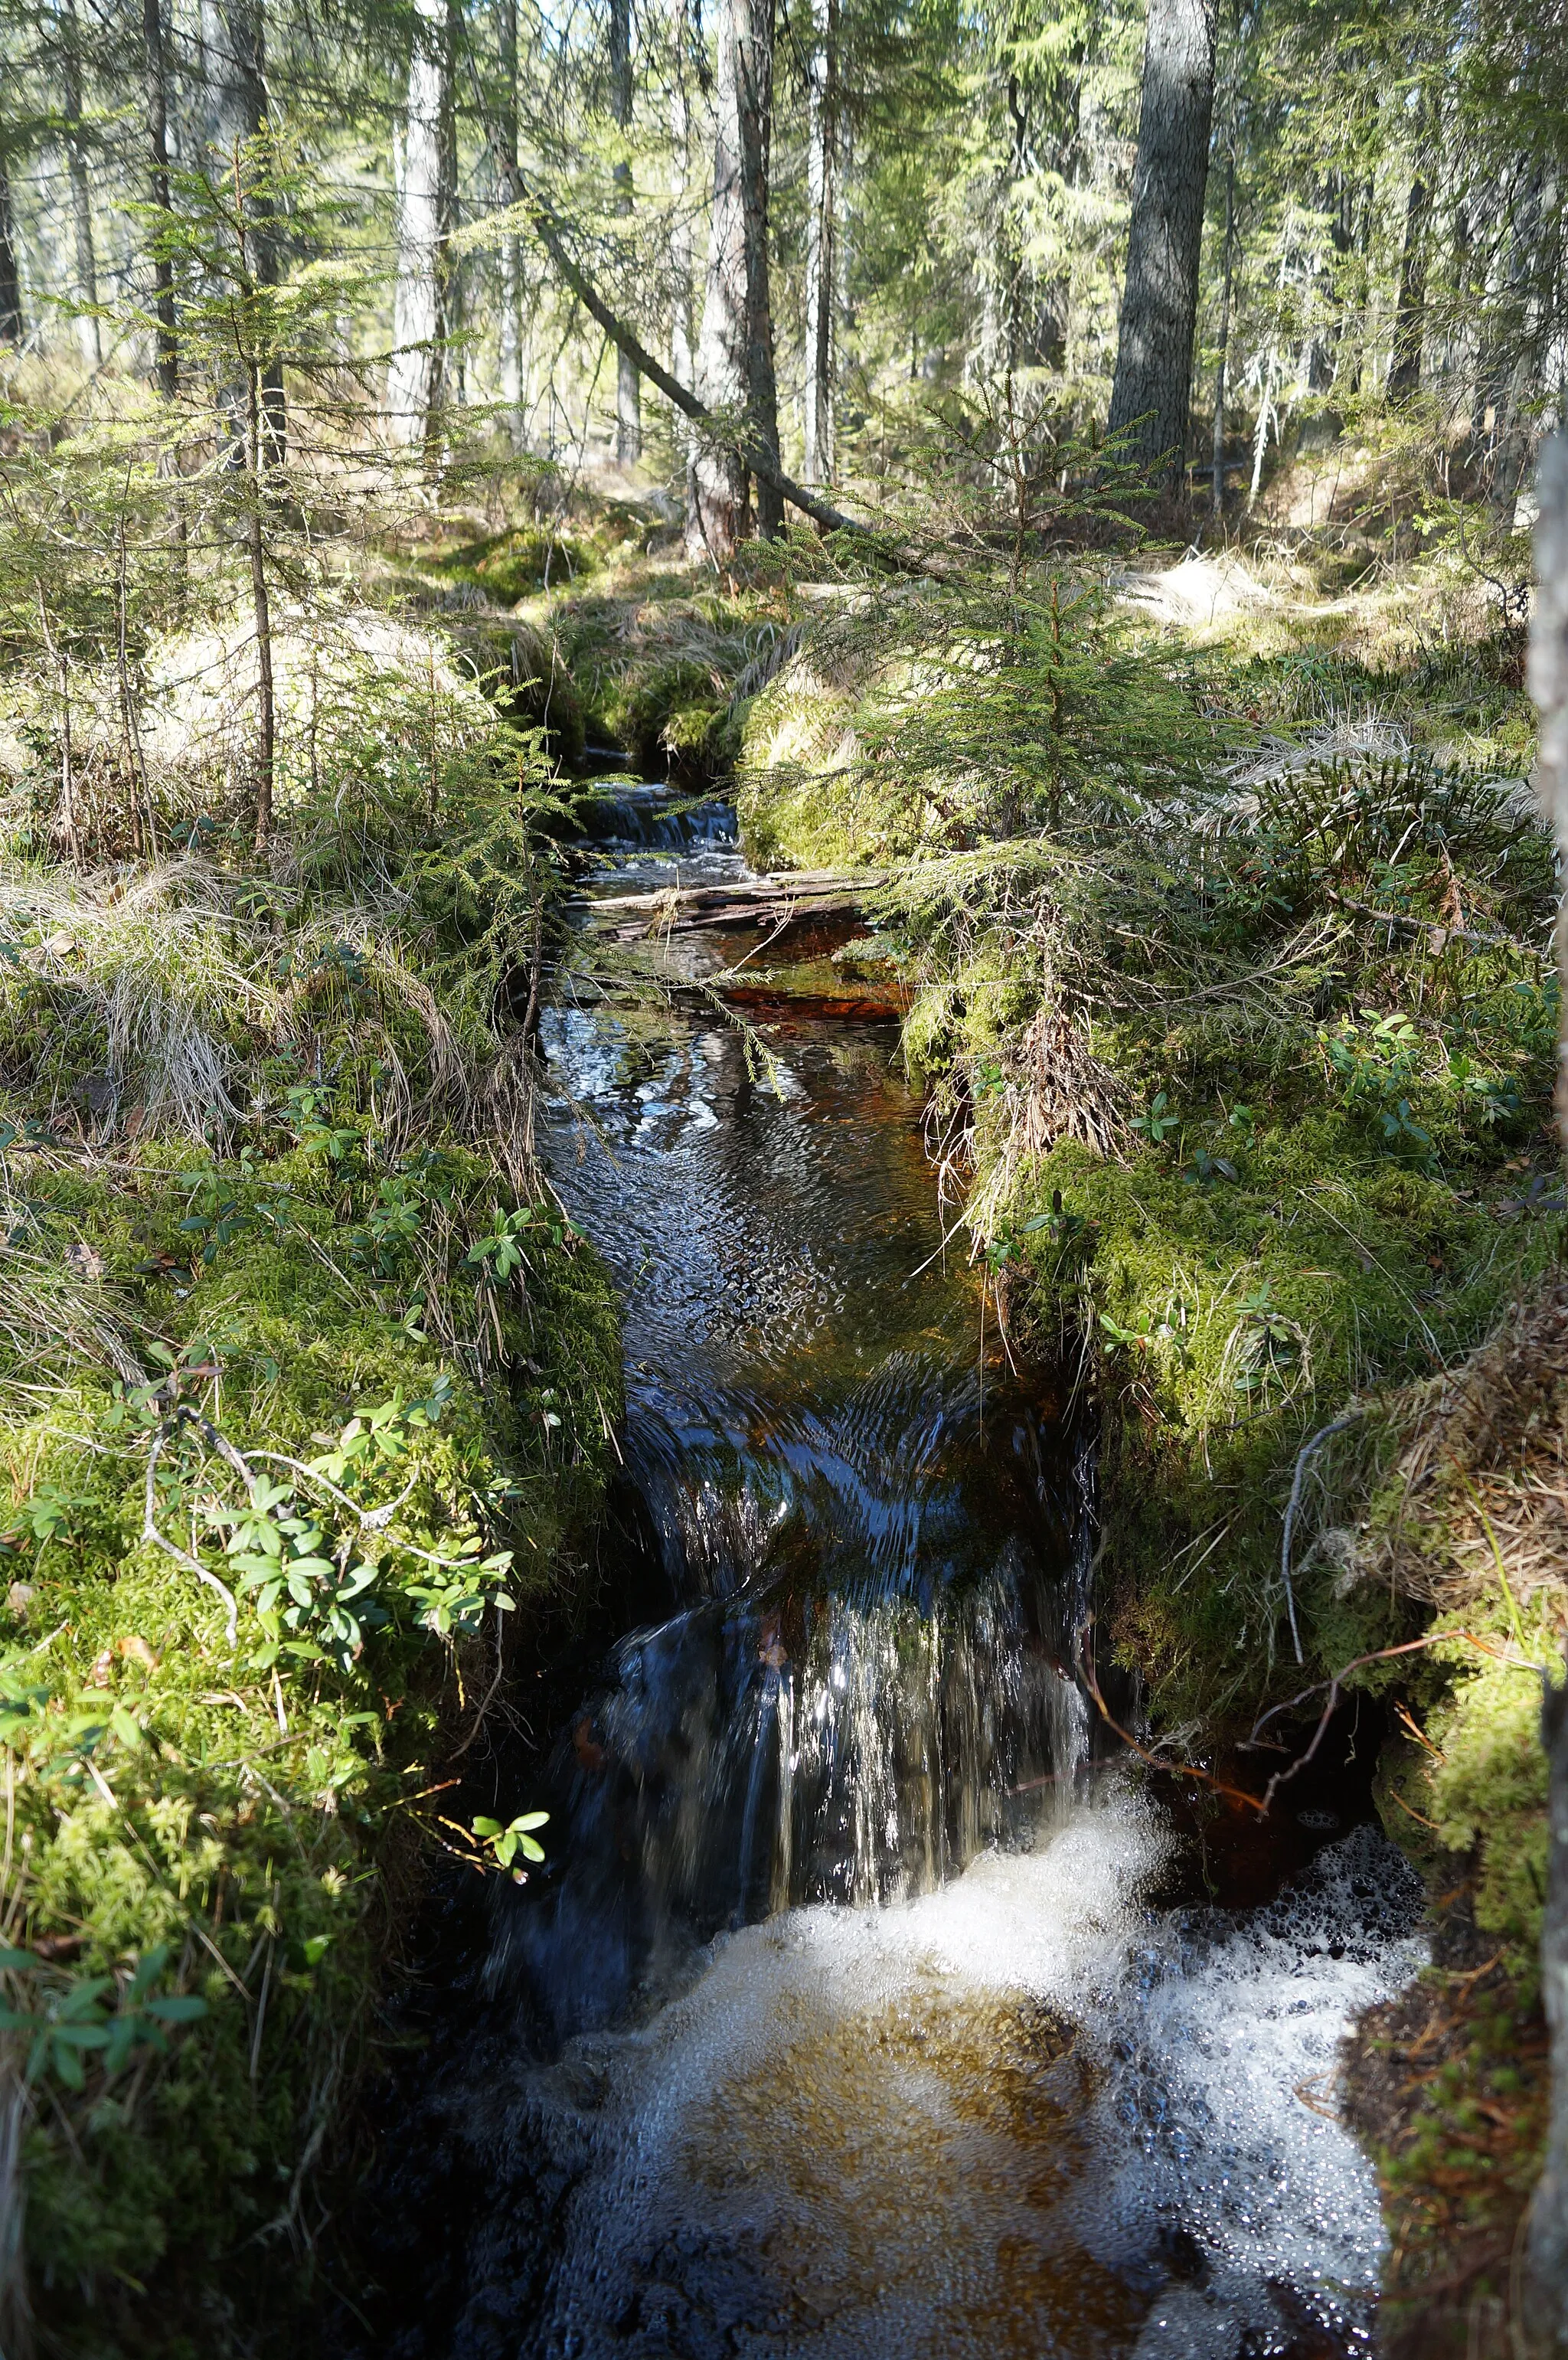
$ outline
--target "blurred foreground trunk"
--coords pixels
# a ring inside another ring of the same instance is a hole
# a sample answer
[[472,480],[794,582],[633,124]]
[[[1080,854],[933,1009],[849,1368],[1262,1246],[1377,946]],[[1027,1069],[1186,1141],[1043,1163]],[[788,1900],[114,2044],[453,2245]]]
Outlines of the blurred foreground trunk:
[[[1568,1690],[1559,1684],[1543,1700],[1543,1737],[1550,1755],[1550,1844],[1548,1890],[1541,1945],[1542,1989],[1551,2036],[1552,2102],[1545,2167],[1531,2209],[1527,2260],[1526,2314],[1531,2347],[1541,2355],[1568,2355]],[[1541,719],[1537,790],[1554,826],[1563,873],[1568,874],[1568,433],[1559,432],[1542,451],[1538,479],[1540,511],[1536,533],[1537,587],[1529,660],[1529,683]],[[1556,1099],[1560,1131],[1568,1145],[1568,1042],[1560,1041]],[[1560,973],[1568,969],[1568,908],[1560,909],[1557,941]]]

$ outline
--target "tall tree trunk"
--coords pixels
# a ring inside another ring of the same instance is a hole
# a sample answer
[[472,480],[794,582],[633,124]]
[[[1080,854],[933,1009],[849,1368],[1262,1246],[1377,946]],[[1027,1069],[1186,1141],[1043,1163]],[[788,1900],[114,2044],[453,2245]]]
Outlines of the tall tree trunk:
[[91,368],[102,366],[102,328],[96,315],[97,293],[88,155],[84,128],[80,29],[74,0],[60,0],[59,14],[61,48],[61,80],[68,166],[71,191],[74,246],[78,301],[87,308],[78,323],[83,358]]
[[[677,195],[670,235],[670,262],[673,283],[670,353],[671,374],[681,386],[694,391],[695,373],[693,304],[693,235],[689,202],[691,171],[689,74],[691,69],[689,0],[675,0],[672,28],[673,47],[670,128]],[[688,515],[696,513],[693,476],[697,442],[689,420],[678,412],[678,426],[683,453]]]
[[[521,239],[514,235],[504,240],[501,255],[502,308],[499,333],[501,387],[506,432],[514,452],[521,450],[523,438],[523,283]],[[500,148],[495,159],[504,203],[513,202],[518,164],[517,0],[498,0],[501,100],[492,135]]]
[[0,153],[0,341],[19,346],[26,333],[22,290],[8,169],[5,156]]
[[[1550,1764],[1548,1888],[1541,1939],[1542,1993],[1551,2036],[1552,2107],[1544,2168],[1530,2210],[1525,2275],[1525,2311],[1532,2352],[1559,2360],[1568,2354],[1568,1689],[1561,1683],[1543,1699],[1543,1731]],[[1535,536],[1537,586],[1527,675],[1541,723],[1535,789],[1554,825],[1560,856],[1568,855],[1568,432],[1560,431],[1542,450],[1538,473],[1539,515]],[[1560,1040],[1556,1105],[1562,1142],[1568,1148],[1568,1043]],[[1557,947],[1560,972],[1568,980],[1568,905],[1566,901],[1559,911]]]
[[[631,0],[609,0],[609,60],[613,119],[624,139],[629,135],[634,109],[631,46]],[[617,352],[617,462],[624,466],[634,465],[641,457],[640,382],[637,369],[624,352]],[[623,153],[615,162],[615,213],[625,219],[633,212],[632,168],[628,158]]]
[[1429,235],[1432,207],[1430,160],[1424,136],[1425,104],[1423,100],[1414,170],[1407,198],[1392,361],[1388,384],[1388,394],[1395,399],[1407,399],[1419,390],[1424,338]]
[[[711,243],[697,367],[699,397],[709,410],[746,413],[745,441],[767,456],[776,478],[778,464],[777,401],[768,257],[768,169],[773,69],[772,0],[727,0],[719,30]],[[688,520],[688,541],[717,561],[730,557],[748,528],[750,475],[744,459],[732,449],[714,446],[701,451],[692,472],[694,495]],[[758,530],[770,536],[781,530],[783,503],[775,480],[757,476],[756,515]]]
[[[145,104],[150,168],[152,205],[167,216],[172,216],[168,138],[168,103],[160,0],[142,0]],[[154,261],[155,311],[157,322],[157,374],[160,390],[166,399],[172,399],[178,388],[178,338],[171,258],[161,252]]]
[[677,197],[670,235],[670,256],[674,287],[671,329],[671,369],[678,381],[690,388],[694,388],[693,283],[693,239],[688,200],[691,179],[691,114],[689,91],[691,22],[688,0],[675,0],[672,31],[673,49],[670,126]]
[[832,484],[834,466],[834,415],[838,122],[839,111],[839,0],[812,0],[814,48],[811,65],[805,312],[804,452],[803,473],[807,483]]
[[1215,69],[1216,21],[1214,0],[1149,0],[1127,257],[1109,424],[1111,432],[1127,432],[1128,454],[1175,489],[1185,464],[1203,224]]
[[427,442],[439,417],[443,388],[446,318],[446,261],[442,245],[450,226],[452,193],[446,184],[452,112],[452,30],[449,0],[414,0],[415,26],[410,56],[405,123],[397,148],[397,265],[394,303],[394,350],[388,372],[388,424],[392,438],[410,446]]

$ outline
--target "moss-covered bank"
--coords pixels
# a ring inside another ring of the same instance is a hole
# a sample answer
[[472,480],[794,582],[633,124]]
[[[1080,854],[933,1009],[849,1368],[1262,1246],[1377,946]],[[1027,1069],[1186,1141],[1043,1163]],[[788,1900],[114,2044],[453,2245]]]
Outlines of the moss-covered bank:
[[[1305,1741],[1332,1676],[1384,1696],[1397,1730],[1378,1782],[1383,1819],[1467,1931],[1446,1936],[1414,2041],[1435,2012],[1457,2029],[1395,2108],[1363,2107],[1397,2232],[1389,2283],[1409,2350],[1508,2300],[1507,2252],[1539,2150],[1542,2054],[1533,1961],[1541,1923],[1545,1786],[1536,1665],[1561,1665],[1568,1596],[1539,1513],[1568,1446],[1561,1359],[1559,1157],[1550,1103],[1559,1014],[1550,942],[1557,894],[1549,838],[1523,785],[1530,716],[1483,623],[1457,630],[1440,657],[1369,627],[1353,648],[1298,603],[1287,622],[1249,577],[1228,635],[1147,628],[1067,565],[1051,580],[1000,588],[900,588],[863,622],[848,602],[752,708],[742,807],[750,843],[774,862],[902,863],[878,905],[881,939],[912,996],[905,1049],[932,1080],[949,1174],[1013,1336],[1075,1355],[1100,1406],[1102,1523],[1096,1646],[1137,1678],[1156,1743],[1202,1770],[1294,1696],[1286,1752],[1254,1752],[1258,1792]],[[1454,1400],[1502,1404],[1495,1427],[1455,1420]]]
[[[448,641],[414,650],[374,617],[354,617],[323,649],[307,631],[278,668],[288,727],[268,857],[249,855],[225,790],[223,637],[158,750],[154,821],[164,858],[59,861],[45,827],[54,747],[16,778],[0,911],[0,2339],[7,2353],[197,2355],[296,2349],[331,2193],[332,2143],[375,2030],[375,1998],[435,1842],[496,1874],[495,1847],[443,1819],[445,1751],[470,1730],[535,1602],[569,1589],[619,1403],[618,1322],[608,1281],[534,1170],[529,1001],[559,918],[561,807],[535,738],[512,733],[463,679]],[[97,831],[109,848],[121,824],[106,800]]]

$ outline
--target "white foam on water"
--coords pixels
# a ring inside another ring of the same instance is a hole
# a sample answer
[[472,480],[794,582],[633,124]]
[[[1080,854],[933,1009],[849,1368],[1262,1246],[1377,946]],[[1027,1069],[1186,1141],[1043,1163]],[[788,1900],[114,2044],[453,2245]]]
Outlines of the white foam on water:
[[1127,2050],[1135,2152],[1125,2164],[1117,2197],[1135,2210],[1177,2213],[1204,2255],[1205,2281],[1155,2304],[1136,2348],[1138,2360],[1232,2360],[1239,2325],[1279,2331],[1282,2303],[1270,2286],[1291,2289],[1352,2350],[1371,2348],[1370,2315],[1384,2244],[1372,2166],[1334,2114],[1339,2047],[1351,2018],[1397,1991],[1425,1961],[1426,1946],[1415,1930],[1421,1899],[1412,1870],[1379,1833],[1365,1826],[1328,1850],[1277,1902],[1200,1939],[1172,1922],[1137,1952],[1118,2023]]
[[1302,2303],[1348,2352],[1364,2348],[1383,2236],[1371,2171],[1332,2109],[1327,2081],[1348,2016],[1401,1983],[1421,1958],[1393,1850],[1366,1829],[1323,1855],[1292,1896],[1239,1920],[1149,1912],[1138,1900],[1169,1852],[1158,1819],[1128,1787],[1112,1783],[1033,1852],[986,1855],[943,1889],[885,1910],[803,1907],[721,1939],[700,1982],[639,2031],[582,2039],[536,2081],[536,2117],[546,2143],[587,2162],[568,2212],[565,2250],[529,2353],[583,2360],[755,2355],[757,2360],[998,2360],[1009,2355],[1083,2360],[1232,2360],[1248,2329],[1270,2350]]

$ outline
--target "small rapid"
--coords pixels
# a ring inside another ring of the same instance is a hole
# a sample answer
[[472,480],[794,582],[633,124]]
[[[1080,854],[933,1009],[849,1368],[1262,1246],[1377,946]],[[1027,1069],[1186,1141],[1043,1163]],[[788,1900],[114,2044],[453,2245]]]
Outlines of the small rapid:
[[[594,992],[549,1017],[545,1156],[553,1186],[614,1271],[625,1307],[626,1412],[594,1571],[604,1634],[496,1786],[500,1803],[549,1809],[548,1862],[523,1887],[492,1879],[427,2016],[430,2069],[405,2081],[385,2202],[421,2235],[381,2250],[389,2301],[375,2349],[397,2360],[664,2360],[1136,2355],[1136,2360],[1246,2360],[1369,2351],[1383,2234],[1371,2170],[1334,2115],[1337,2047],[1352,2015],[1398,1988],[1421,1961],[1417,1883],[1373,1824],[1287,1828],[1260,1907],[1219,1908],[1203,1895],[1204,1853],[1106,1744],[1073,1673],[1095,1590],[1089,1430],[1050,1373],[1014,1357],[941,1221],[917,1095],[900,1073],[895,1026],[821,1017],[803,1000],[746,1034],[693,995],[656,1009]],[[594,821],[588,897],[677,878],[743,876],[728,813],[630,788]],[[746,959],[763,938],[744,927],[705,947],[697,972]]]

